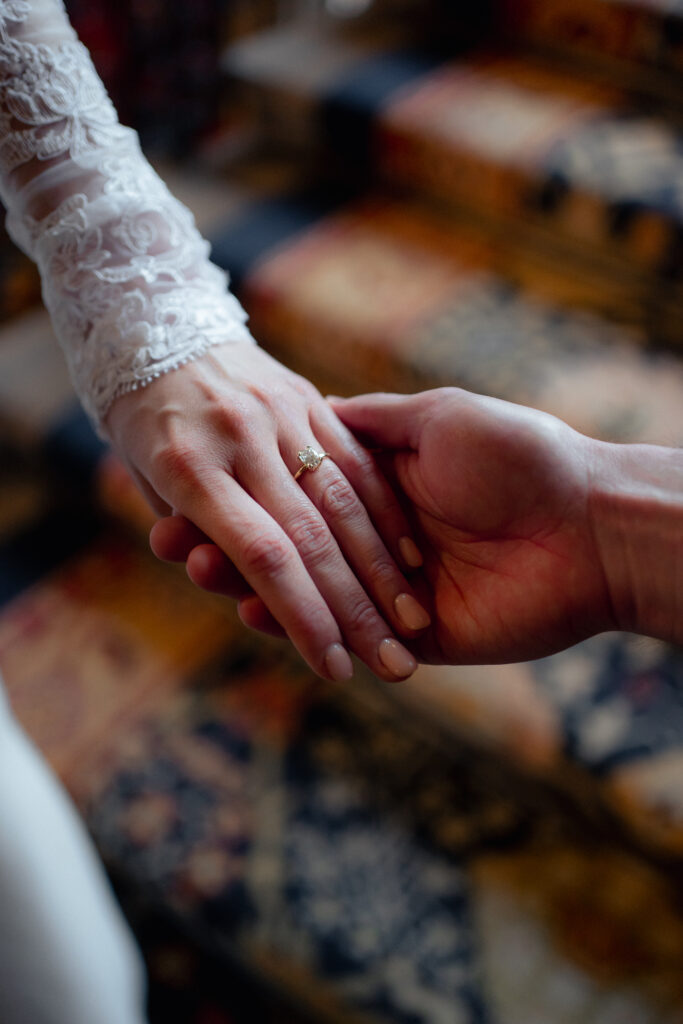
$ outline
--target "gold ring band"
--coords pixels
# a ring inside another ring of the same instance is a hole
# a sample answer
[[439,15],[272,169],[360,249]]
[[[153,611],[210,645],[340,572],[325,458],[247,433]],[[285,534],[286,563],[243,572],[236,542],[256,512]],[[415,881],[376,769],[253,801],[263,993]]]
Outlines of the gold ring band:
[[294,481],[298,480],[302,474],[308,470],[315,471],[320,465],[325,458],[330,457],[328,452],[318,452],[310,445],[306,445],[302,450],[298,452],[298,459],[302,464],[297,470],[294,475]]

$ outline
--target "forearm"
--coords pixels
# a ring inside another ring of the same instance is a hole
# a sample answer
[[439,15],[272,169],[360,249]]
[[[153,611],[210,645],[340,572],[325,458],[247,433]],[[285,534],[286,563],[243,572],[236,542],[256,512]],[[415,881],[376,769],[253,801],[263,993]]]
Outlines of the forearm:
[[58,0],[32,0],[10,16],[0,11],[0,189],[8,212],[7,227],[15,240],[37,263],[41,273],[44,297],[82,402],[98,426],[115,398],[146,384],[163,373],[226,341],[250,341],[242,309],[227,290],[225,275],[208,261],[208,246],[196,230],[191,214],[176,201],[142,156],[135,133],[121,125],[85,50],[77,41]]
[[683,450],[646,445],[618,445],[592,442],[593,465],[590,507],[592,524],[617,624],[622,629],[683,644]]

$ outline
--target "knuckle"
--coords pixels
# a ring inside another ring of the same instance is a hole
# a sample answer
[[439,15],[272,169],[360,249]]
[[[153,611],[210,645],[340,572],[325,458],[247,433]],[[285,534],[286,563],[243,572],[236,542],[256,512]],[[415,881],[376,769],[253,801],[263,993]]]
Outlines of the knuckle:
[[347,608],[347,629],[352,633],[365,636],[371,632],[377,625],[377,613],[374,607],[367,598],[364,596],[349,604]]
[[215,425],[222,436],[239,444],[248,437],[254,424],[255,416],[253,410],[249,410],[242,404],[219,404],[214,411]]
[[374,457],[359,445],[351,451],[352,465],[351,474],[358,487],[359,492],[364,496],[364,501],[371,500],[373,518],[385,521],[392,522],[398,511],[398,504],[395,496],[384,476],[380,471]]
[[309,380],[297,373],[293,373],[291,379],[294,391],[304,398],[309,401],[313,401],[319,398],[320,394],[318,390]]
[[292,529],[290,536],[305,564],[309,565],[322,563],[332,556],[334,552],[332,538],[324,521],[311,515],[305,515],[300,517]]
[[286,571],[289,559],[286,544],[278,538],[260,535],[256,535],[247,539],[243,545],[242,554],[245,574],[272,578],[277,577]]
[[175,442],[162,447],[154,456],[154,475],[156,479],[160,479],[183,485],[195,483],[199,477],[199,456],[196,448],[188,444]]
[[371,487],[377,481],[378,475],[377,465],[373,456],[355,440],[352,447],[347,450],[347,455],[351,460],[350,465],[354,480],[359,482],[361,486]]
[[337,478],[325,487],[321,495],[321,510],[324,518],[345,519],[358,514],[360,507],[355,491],[345,478]]
[[336,624],[324,602],[318,598],[300,602],[297,606],[298,627],[298,636],[309,650],[320,649],[321,640],[330,635],[331,631],[336,631]]
[[376,471],[376,465],[373,456],[361,445],[355,440],[351,452],[355,470],[364,478],[374,477]]
[[378,495],[373,502],[372,515],[375,521],[383,524],[383,536],[385,541],[391,537],[392,530],[397,528],[401,520],[401,512],[394,494],[390,491],[386,492],[382,491]]
[[388,557],[378,557],[369,567],[369,580],[373,593],[383,594],[393,588],[396,584],[397,570],[395,566]]

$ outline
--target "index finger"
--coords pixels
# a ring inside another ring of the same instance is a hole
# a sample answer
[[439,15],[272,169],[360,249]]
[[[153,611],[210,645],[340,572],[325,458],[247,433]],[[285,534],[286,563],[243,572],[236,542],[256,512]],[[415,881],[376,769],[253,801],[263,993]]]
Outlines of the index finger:
[[382,393],[362,395],[347,399],[330,396],[328,401],[340,420],[353,432],[361,434],[376,444],[393,449],[417,448],[421,426],[431,404],[430,391],[412,395],[405,395]]

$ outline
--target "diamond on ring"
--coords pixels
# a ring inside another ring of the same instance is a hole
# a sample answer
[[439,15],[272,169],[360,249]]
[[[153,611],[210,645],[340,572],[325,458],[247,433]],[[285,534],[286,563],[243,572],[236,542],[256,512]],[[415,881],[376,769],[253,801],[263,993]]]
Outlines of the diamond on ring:
[[311,445],[306,445],[302,450],[298,452],[298,459],[302,464],[295,474],[294,479],[296,480],[307,470],[313,471],[317,469],[325,458],[328,457],[328,453],[316,451]]

